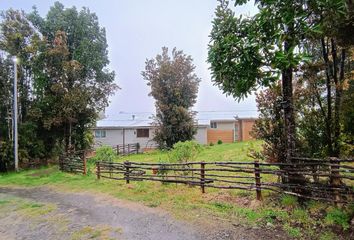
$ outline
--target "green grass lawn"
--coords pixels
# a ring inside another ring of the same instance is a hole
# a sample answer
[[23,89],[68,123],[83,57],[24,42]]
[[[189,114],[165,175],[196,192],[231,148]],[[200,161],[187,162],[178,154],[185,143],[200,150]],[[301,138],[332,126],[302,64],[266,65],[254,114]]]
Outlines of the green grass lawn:
[[[208,219],[210,217],[236,222],[245,225],[273,227],[280,227],[292,237],[297,238],[308,238],[335,239],[338,230],[348,235],[348,223],[340,219],[347,218],[354,213],[354,208],[350,206],[341,210],[326,204],[311,201],[300,205],[295,197],[287,196],[281,196],[275,193],[263,192],[264,202],[256,202],[254,192],[235,190],[206,189],[206,193],[202,194],[199,188],[184,185],[164,184],[157,182],[132,182],[128,184],[123,181],[117,181],[106,179],[97,180],[92,163],[87,176],[59,172],[57,165],[37,170],[32,170],[0,175],[0,186],[24,186],[28,187],[47,186],[66,191],[90,191],[108,194],[118,198],[142,203],[151,207],[159,207],[168,211],[177,218],[192,221],[197,221],[202,218]],[[258,141],[251,141],[229,144],[207,146],[199,155],[195,161],[253,161],[248,155],[250,150],[260,150],[262,142]],[[155,162],[168,157],[166,152],[155,151],[148,153],[117,158],[117,161],[127,161]]]
[[[262,141],[243,141],[245,142],[240,142],[228,144],[222,144],[210,146],[205,146],[203,151],[197,156],[196,161],[203,161],[207,162],[220,161],[250,161],[254,160],[248,156],[250,150],[254,150],[258,151],[261,149]],[[125,156],[117,159],[119,161],[126,161],[157,162],[161,159],[163,160],[168,158],[168,152],[154,151],[153,152],[149,152],[142,154]]]

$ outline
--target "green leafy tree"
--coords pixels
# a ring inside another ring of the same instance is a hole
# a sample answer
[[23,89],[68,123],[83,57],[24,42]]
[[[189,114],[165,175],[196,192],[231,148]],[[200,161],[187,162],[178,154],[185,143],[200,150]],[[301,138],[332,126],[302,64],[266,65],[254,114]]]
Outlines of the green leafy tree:
[[[350,29],[350,17],[348,13],[352,11],[352,4],[343,0],[329,1],[322,0],[294,1],[287,0],[283,1],[254,1],[259,10],[257,14],[251,17],[236,17],[228,2],[222,0],[216,10],[216,17],[213,22],[208,60],[211,64],[213,80],[225,93],[233,96],[238,99],[245,97],[251,92],[261,87],[268,87],[277,81],[281,79],[281,106],[284,129],[284,136],[286,153],[281,161],[289,161],[291,156],[296,154],[296,129],[295,125],[296,115],[294,111],[295,106],[293,94],[295,90],[294,85],[298,80],[298,76],[305,73],[304,66],[311,70],[316,69],[317,73],[322,74],[327,73],[326,79],[327,99],[327,109],[323,108],[326,112],[326,136],[328,149],[328,154],[338,156],[340,133],[339,121],[342,85],[345,74],[344,69],[346,62],[346,48],[339,49],[339,44],[350,44],[350,40],[345,41],[346,37],[350,38],[350,32],[345,36],[339,29]],[[308,66],[310,61],[315,59],[322,58],[321,66],[316,65]],[[235,0],[235,6],[245,4],[248,0]],[[310,41],[315,48],[308,48]],[[321,55],[321,45],[323,50]]]
[[[260,11],[254,17],[235,17],[234,13],[228,6],[228,1],[221,1],[216,11],[216,17],[213,22],[213,28],[211,34],[211,42],[209,46],[209,55],[208,60],[211,64],[212,75],[214,81],[225,93],[233,95],[237,99],[245,97],[252,91],[256,90],[259,86],[266,87],[278,80],[281,74],[282,98],[282,103],[284,114],[284,120],[286,137],[287,149],[286,159],[282,159],[289,161],[292,154],[295,148],[295,122],[293,106],[293,84],[292,86],[294,68],[298,66],[302,60],[301,54],[295,51],[301,37],[304,32],[303,26],[306,19],[306,15],[301,2],[296,2],[290,1],[255,1]],[[237,5],[241,5],[248,1],[241,0],[234,3]]]
[[90,128],[96,121],[98,112],[102,111],[108,104],[108,97],[117,87],[114,83],[114,73],[106,68],[109,63],[105,29],[99,26],[97,16],[86,8],[79,11],[74,7],[65,9],[61,3],[57,2],[50,9],[45,18],[41,17],[35,8],[31,13],[27,14],[22,11],[10,9],[1,13],[0,32],[0,99],[0,147],[2,152],[0,160],[0,170],[7,168],[5,162],[12,157],[7,149],[11,149],[11,123],[7,120],[11,118],[12,101],[12,83],[14,75],[12,68],[11,56],[17,56],[20,61],[18,65],[19,107],[19,141],[20,163],[37,158],[49,158],[58,151],[73,149],[83,149],[88,147],[90,143]]
[[194,119],[194,113],[189,109],[195,104],[200,80],[194,72],[195,66],[193,65],[191,56],[188,56],[181,51],[177,51],[174,47],[171,58],[168,53],[168,48],[164,47],[162,50],[162,54],[158,54],[155,59],[151,59],[146,61],[145,71],[142,72],[144,79],[148,81],[148,85],[152,88],[150,94],[155,99],[156,111],[155,123],[157,127],[155,134],[155,139],[161,148],[165,148],[170,149],[176,142],[183,141],[192,140],[196,130]]

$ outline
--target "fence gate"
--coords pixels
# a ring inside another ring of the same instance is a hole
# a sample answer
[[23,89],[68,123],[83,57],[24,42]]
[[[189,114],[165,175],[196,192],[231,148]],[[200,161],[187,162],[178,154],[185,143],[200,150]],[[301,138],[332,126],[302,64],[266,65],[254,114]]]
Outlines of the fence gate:
[[66,153],[60,156],[59,159],[59,167],[60,171],[66,172],[77,173],[81,173],[85,175],[86,175],[87,171],[86,160],[86,156],[85,151],[75,151],[77,152],[72,152]]

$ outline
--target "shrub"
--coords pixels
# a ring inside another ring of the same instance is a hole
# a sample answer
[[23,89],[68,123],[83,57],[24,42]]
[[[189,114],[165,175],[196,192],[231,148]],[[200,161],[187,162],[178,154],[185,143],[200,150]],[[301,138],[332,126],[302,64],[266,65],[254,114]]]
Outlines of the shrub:
[[211,142],[210,141],[209,146],[214,146],[214,144],[215,143]]
[[179,142],[175,144],[169,154],[169,158],[170,162],[175,163],[186,163],[186,162],[195,160],[197,156],[202,150],[202,146],[196,142],[194,141],[186,141],[184,142]]
[[112,148],[113,147],[107,146],[102,146],[96,149],[96,153],[94,157],[90,158],[90,161],[94,162],[99,161],[112,161],[116,158],[116,154]]
[[223,143],[222,140],[219,139],[217,142],[218,146],[219,145]]

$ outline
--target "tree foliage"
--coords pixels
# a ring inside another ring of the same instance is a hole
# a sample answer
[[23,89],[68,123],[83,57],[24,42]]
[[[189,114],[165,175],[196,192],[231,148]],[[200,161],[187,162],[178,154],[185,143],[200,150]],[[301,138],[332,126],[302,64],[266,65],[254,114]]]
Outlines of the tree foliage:
[[157,127],[155,134],[155,139],[161,148],[171,148],[176,142],[191,140],[196,132],[194,117],[194,113],[189,109],[195,104],[200,80],[194,72],[195,67],[192,62],[192,58],[181,51],[177,51],[175,47],[172,51],[172,57],[168,53],[168,48],[162,47],[162,54],[158,54],[155,59],[151,59],[146,61],[145,71],[142,72],[144,79],[148,81],[147,85],[151,87],[150,96],[153,96],[155,100],[156,110],[155,123]]
[[[12,91],[12,83],[14,74],[12,69],[11,56],[16,56],[19,60],[18,72],[19,86],[19,138],[20,162],[35,158],[46,158],[58,151],[87,148],[90,144],[89,129],[95,123],[98,112],[104,109],[108,104],[108,97],[116,88],[114,82],[114,72],[108,70],[107,66],[109,62],[108,57],[105,29],[99,26],[97,16],[86,8],[79,11],[74,7],[65,9],[61,3],[57,2],[50,9],[45,17],[41,17],[35,8],[29,13],[11,9],[2,13],[0,38],[1,62],[0,73],[1,87],[5,101],[0,102],[0,119],[6,119],[11,117]],[[11,145],[11,125],[1,120],[0,127],[1,131],[0,142],[3,147]],[[10,159],[8,154],[4,157]]]
[[[277,156],[280,161],[289,160],[291,155],[303,153],[303,146],[307,147],[309,155],[321,155],[340,156],[340,141],[343,132],[340,123],[344,90],[343,85],[350,77],[352,62],[348,57],[349,50],[352,46],[353,17],[348,13],[353,13],[353,5],[350,1],[340,0],[329,1],[323,0],[287,1],[254,1],[259,11],[255,16],[246,17],[242,16],[236,17],[233,10],[228,1],[221,1],[216,10],[216,16],[213,22],[208,60],[211,64],[213,80],[224,92],[238,99],[245,97],[259,88],[269,88],[258,96],[258,104],[261,114],[261,119],[258,123],[259,130],[258,135],[269,141],[268,146],[277,146],[281,138],[286,144],[284,148],[285,156],[275,149],[271,159]],[[235,6],[245,4],[248,0],[235,0]],[[270,140],[271,133],[274,129],[274,139]],[[270,123],[275,117],[278,121],[274,124]],[[278,129],[283,129],[280,137]],[[345,34],[341,29],[347,29]],[[305,140],[308,144],[303,145]],[[280,87],[281,91],[276,90]]]

